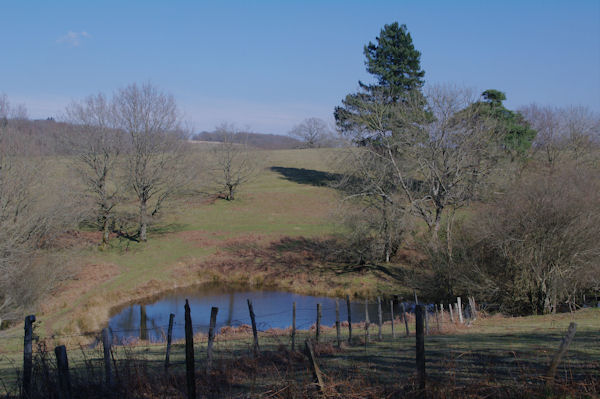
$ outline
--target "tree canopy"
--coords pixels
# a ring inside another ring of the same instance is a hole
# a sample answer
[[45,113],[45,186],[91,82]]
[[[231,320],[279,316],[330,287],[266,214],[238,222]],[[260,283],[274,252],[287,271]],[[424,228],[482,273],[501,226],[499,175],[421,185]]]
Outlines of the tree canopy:
[[[392,114],[396,111],[395,104],[410,102],[412,104],[418,104],[414,100],[415,96],[420,96],[424,82],[423,78],[425,73],[420,66],[420,52],[415,49],[410,35],[407,30],[406,25],[400,25],[396,22],[385,25],[375,43],[370,42],[364,48],[366,70],[377,79],[377,83],[369,85],[359,81],[360,92],[349,94],[342,101],[342,105],[335,108],[334,115],[336,123],[342,134],[354,136],[354,141],[359,143],[372,139],[372,131],[385,132],[394,130],[389,125],[394,118]],[[379,124],[374,129],[373,124]],[[425,105],[424,99],[420,104]],[[382,103],[387,106],[381,107]]]

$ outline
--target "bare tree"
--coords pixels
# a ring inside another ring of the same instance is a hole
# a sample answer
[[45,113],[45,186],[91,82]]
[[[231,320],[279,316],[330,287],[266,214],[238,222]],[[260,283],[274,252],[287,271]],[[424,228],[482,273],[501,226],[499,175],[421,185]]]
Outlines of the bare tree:
[[289,133],[292,136],[302,140],[307,148],[314,148],[323,146],[332,138],[333,134],[326,122],[319,118],[313,117],[304,120],[293,128]]
[[52,285],[63,266],[53,262],[53,253],[47,249],[56,237],[56,233],[68,223],[68,215],[73,212],[73,204],[69,202],[67,195],[60,195],[66,191],[57,189],[47,173],[49,164],[46,160],[28,153],[30,148],[23,136],[18,118],[24,116],[22,108],[18,114],[13,114],[6,96],[0,96],[1,119],[0,128],[0,325],[3,318],[13,320],[21,317],[23,311],[31,308],[36,302]]
[[560,163],[554,170],[528,171],[518,182],[488,205],[477,212],[477,217],[463,228],[460,246],[460,267],[457,271],[463,291],[475,292],[484,300],[502,305],[503,310],[513,314],[546,313],[555,312],[560,303],[574,304],[579,293],[596,288],[600,271],[598,261],[600,246],[598,239],[600,232],[600,190],[597,170]]
[[125,132],[128,138],[126,160],[129,184],[138,199],[139,209],[139,239],[147,242],[147,229],[150,218],[158,213],[165,200],[169,198],[183,183],[182,179],[186,176],[185,165],[182,158],[185,143],[182,139],[180,116],[175,100],[172,95],[162,92],[149,82],[142,85],[132,84],[118,91],[114,97],[115,127]]
[[96,208],[96,216],[102,235],[102,247],[106,246],[109,241],[110,227],[114,217],[114,210],[119,201],[119,194],[124,191],[121,168],[119,164],[124,141],[122,130],[116,128],[113,107],[109,100],[102,93],[94,96],[90,96],[82,101],[71,104],[67,109],[68,120],[75,125],[76,134],[69,134],[68,139],[77,156],[76,167],[87,189],[88,194],[92,197]]
[[[386,92],[378,93],[381,98],[369,97],[369,101],[353,103],[354,110],[353,119],[344,123],[352,123],[354,133],[359,139],[360,151],[356,151],[352,163],[364,169],[363,177],[355,181],[365,183],[363,193],[375,193],[390,204],[422,219],[436,240],[441,226],[443,214],[448,214],[446,234],[449,252],[451,252],[451,231],[454,212],[479,196],[487,178],[499,158],[499,137],[495,137],[494,120],[484,117],[478,112],[476,98],[470,91],[446,86],[436,86],[429,90],[424,100],[419,93],[414,93],[401,103],[386,102]],[[425,99],[427,107],[422,107]]]
[[226,200],[230,201],[234,200],[239,187],[248,181],[254,173],[254,166],[250,159],[247,145],[243,143],[234,142],[234,139],[242,133],[237,132],[234,126],[229,124],[222,124],[216,128],[216,133],[220,143],[213,148],[213,153],[215,161],[215,167],[213,173],[215,182],[221,187],[221,191]]
[[533,144],[534,155],[540,155],[549,166],[554,166],[563,161],[573,160],[579,164],[589,164],[598,162],[598,148],[600,144],[600,117],[584,107],[565,107],[561,108],[548,106],[544,107],[533,104],[526,107],[521,108],[520,111],[538,133]]

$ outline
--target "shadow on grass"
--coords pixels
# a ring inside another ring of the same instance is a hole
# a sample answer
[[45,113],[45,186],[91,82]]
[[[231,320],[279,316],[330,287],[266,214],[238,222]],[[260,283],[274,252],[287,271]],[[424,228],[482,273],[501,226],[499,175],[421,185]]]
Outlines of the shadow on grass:
[[307,184],[315,186],[328,186],[340,180],[342,176],[339,174],[320,171],[309,169],[272,166],[270,170],[278,173],[283,176],[284,179],[300,184]]

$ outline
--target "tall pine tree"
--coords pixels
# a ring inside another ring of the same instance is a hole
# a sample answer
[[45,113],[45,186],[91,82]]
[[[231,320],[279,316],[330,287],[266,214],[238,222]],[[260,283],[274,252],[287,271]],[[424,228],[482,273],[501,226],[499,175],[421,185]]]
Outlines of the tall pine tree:
[[335,108],[334,115],[338,128],[346,135],[352,137],[356,143],[363,143],[367,140],[374,140],[377,136],[394,130],[398,131],[399,126],[393,126],[395,122],[394,114],[397,110],[397,106],[411,98],[411,103],[415,103],[414,96],[422,97],[421,89],[424,83],[423,79],[425,72],[421,69],[420,62],[421,53],[414,48],[411,36],[404,24],[400,25],[396,22],[384,26],[376,40],[376,43],[369,42],[364,48],[366,70],[376,78],[376,84],[366,84],[359,81],[359,92],[347,95],[342,101],[342,105]]

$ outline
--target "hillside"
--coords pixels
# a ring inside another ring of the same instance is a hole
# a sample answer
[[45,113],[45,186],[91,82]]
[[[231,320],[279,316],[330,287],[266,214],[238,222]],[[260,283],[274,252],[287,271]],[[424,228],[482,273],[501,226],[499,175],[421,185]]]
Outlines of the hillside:
[[[235,133],[233,137],[233,142],[238,143],[244,143],[251,147],[259,149],[280,150],[289,149],[293,149],[301,147],[302,142],[292,137],[281,135],[246,132]],[[217,132],[202,132],[192,136],[192,140],[211,142],[218,142],[222,140]]]

